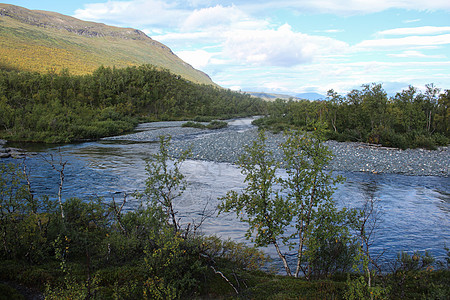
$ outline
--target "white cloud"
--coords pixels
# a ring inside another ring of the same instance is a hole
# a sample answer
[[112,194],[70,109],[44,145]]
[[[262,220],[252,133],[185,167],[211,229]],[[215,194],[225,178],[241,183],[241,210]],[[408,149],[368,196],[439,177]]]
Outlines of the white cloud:
[[176,52],[177,56],[178,56],[183,60],[187,62],[193,66],[194,68],[201,69],[207,66],[211,61],[211,58],[215,55],[204,50],[196,50],[194,51],[182,51]]
[[423,53],[418,51],[411,50],[409,51],[405,51],[401,53],[395,54],[388,54],[388,56],[402,58],[445,58],[445,56],[443,55],[427,55]]
[[191,13],[182,24],[182,30],[195,30],[202,29],[210,27],[225,26],[229,26],[233,23],[241,21],[248,18],[246,14],[245,14],[234,6],[224,7],[220,5],[216,5],[215,7],[209,7],[197,10]]
[[328,29],[330,30],[325,30],[322,32],[329,33],[337,33],[344,32],[344,30],[340,29]]
[[[450,26],[430,26],[397,28],[381,31],[364,40],[354,34],[355,45],[350,47],[346,42],[327,37],[339,32],[341,18],[336,18],[339,22],[323,24],[324,16],[318,16],[317,22],[301,28],[292,28],[287,24],[280,26],[275,12],[297,11],[300,17],[311,12],[343,15],[368,14],[394,8],[407,9],[408,13],[400,12],[398,22],[410,18],[402,23],[425,22],[428,18],[424,15],[438,9],[440,19],[443,11],[450,11],[450,1],[446,0],[274,0],[261,1],[245,0],[107,0],[92,0],[105,3],[88,4],[76,11],[75,17],[125,27],[144,29],[151,37],[168,45],[182,59],[212,76],[214,81],[226,87],[245,90],[249,87],[264,87],[280,91],[301,92],[305,85],[319,87],[318,92],[325,93],[329,89],[347,91],[362,84],[379,81],[390,82],[400,80],[414,84],[418,82],[433,82],[434,75],[441,74],[444,82],[448,82],[450,62],[425,61],[424,58],[446,58],[446,55],[430,55],[446,53],[450,41]],[[398,58],[398,62],[382,62],[387,56]],[[423,21],[413,18],[420,17],[417,11],[423,12]],[[333,28],[328,30],[313,31],[324,28]],[[379,51],[385,51],[378,57]]]
[[428,35],[441,34],[445,33],[450,32],[450,26],[437,27],[435,26],[423,26],[421,27],[397,28],[377,32],[378,35]]
[[404,20],[403,23],[412,23],[419,22],[422,20],[420,19],[411,19],[409,20]]
[[[330,88],[338,92],[345,93],[355,88],[359,89],[361,85],[376,82],[383,83],[396,82],[405,82],[405,88],[410,84],[420,86],[432,82],[439,86],[445,86],[449,75],[450,61],[426,62],[405,61],[401,62],[383,62],[375,61],[368,61],[341,63],[316,63],[288,68],[278,68],[256,67],[250,68],[232,67],[227,71],[216,75],[215,82],[224,86],[239,86],[246,91],[263,90],[268,92],[293,93],[305,92],[305,86],[317,86],[315,91],[324,95]],[[444,74],[441,80],[436,79],[436,74]]]
[[172,27],[177,27],[181,25],[190,26],[210,25],[215,21],[219,23],[227,23],[246,15],[260,12],[266,9],[276,9],[283,8],[296,10],[303,12],[327,13],[345,15],[373,13],[395,8],[422,11],[439,10],[450,11],[450,1],[446,0],[366,0],[273,0],[264,1],[244,0],[237,2],[233,0],[223,0],[219,6],[216,1],[208,0],[127,0],[110,0],[102,3],[85,4],[83,9],[76,10],[74,16],[81,19],[86,20],[106,22],[119,25],[127,24],[132,25],[136,24],[143,25],[157,24]]
[[355,49],[366,50],[385,48],[391,49],[395,47],[428,46],[432,46],[450,44],[450,34],[443,34],[445,35],[429,36],[412,36],[400,38],[386,39],[379,39],[369,40],[363,41],[355,46]]
[[224,50],[227,55],[236,59],[239,61],[256,65],[267,65],[289,67],[300,64],[312,62],[318,56],[333,53],[338,53],[346,51],[348,45],[346,43],[333,39],[327,37],[315,36],[294,32],[287,23],[275,30],[270,29],[256,30],[241,30],[233,31],[228,33],[228,38],[224,46]]
[[289,7],[304,12],[327,13],[345,15],[373,13],[395,8],[398,9],[403,9],[423,11],[432,10],[443,10],[450,11],[450,1],[446,0],[378,0],[376,1],[370,0],[292,0],[281,0],[277,1],[271,1],[257,4],[253,1],[243,1],[247,3],[250,2],[265,8],[271,7],[275,8],[280,7]]
[[174,27],[179,25],[179,22],[188,16],[189,11],[182,8],[172,1],[150,0],[134,0],[132,1],[109,1],[105,3],[99,3],[85,4],[83,9],[79,9],[75,11],[74,17],[85,20],[96,21],[106,21],[109,23],[128,26],[133,25],[163,25],[166,27]]
[[199,42],[207,40],[209,44],[216,42],[223,39],[223,34],[219,33],[214,34],[213,32],[205,31],[199,31],[195,32],[176,32],[164,33],[160,35],[156,35],[154,38],[161,42],[176,42],[181,43],[179,42],[187,41],[191,43]]

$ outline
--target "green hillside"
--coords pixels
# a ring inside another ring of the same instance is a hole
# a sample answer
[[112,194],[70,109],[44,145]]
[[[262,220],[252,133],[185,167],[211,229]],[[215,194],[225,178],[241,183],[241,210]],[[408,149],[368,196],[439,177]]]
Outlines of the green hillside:
[[141,31],[129,28],[120,28],[98,23],[82,21],[71,17],[52,12],[30,10],[12,5],[0,3],[0,69],[36,71],[43,73],[52,70],[58,72],[65,68],[69,70],[71,74],[79,75],[93,72],[100,66],[114,66],[118,68],[146,64],[150,64],[170,71],[196,83],[213,84],[210,78],[204,73],[195,69],[175,55],[168,47],[150,38]]

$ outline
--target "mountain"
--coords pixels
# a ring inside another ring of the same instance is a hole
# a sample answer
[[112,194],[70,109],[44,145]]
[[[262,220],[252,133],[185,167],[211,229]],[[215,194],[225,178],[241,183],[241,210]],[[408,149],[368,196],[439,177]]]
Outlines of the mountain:
[[102,65],[107,66],[124,67],[151,64],[169,71],[195,83],[214,84],[208,75],[194,68],[179,58],[165,45],[152,39],[140,30],[110,26],[104,24],[84,21],[68,16],[52,12],[32,10],[12,5],[0,3],[0,69],[21,70],[44,72],[51,70],[58,72],[66,67],[73,74],[85,74],[90,73]]
[[297,93],[296,95],[295,93],[295,97],[302,99],[313,100],[317,100],[324,99],[327,97],[323,95],[318,93]]
[[317,93],[299,93],[292,95],[278,94],[274,93],[256,92],[246,92],[249,94],[255,97],[261,98],[265,100],[273,101],[277,99],[290,100],[288,99],[299,100],[303,99],[310,100],[315,100],[324,99],[326,98],[322,95]]

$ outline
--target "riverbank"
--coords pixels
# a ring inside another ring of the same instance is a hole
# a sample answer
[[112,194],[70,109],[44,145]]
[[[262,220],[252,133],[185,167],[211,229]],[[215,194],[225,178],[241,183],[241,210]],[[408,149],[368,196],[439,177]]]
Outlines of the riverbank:
[[[193,159],[217,162],[235,163],[244,152],[244,145],[250,145],[257,136],[257,128],[250,125],[252,118],[235,120],[229,123],[229,128],[214,130],[182,127],[183,121],[175,122],[159,122],[140,124],[135,133],[121,136],[116,136],[103,139],[109,141],[150,142],[157,142],[160,135],[169,135],[173,137],[171,154],[175,156],[185,150],[191,148]],[[335,155],[328,168],[335,171],[352,172],[361,172],[398,174],[416,176],[432,176],[449,177],[450,155],[450,147],[441,147],[437,150],[411,149],[404,150],[393,148],[380,147],[363,143],[327,141],[325,143]],[[282,155],[278,145],[284,141],[283,134],[274,134],[267,132],[267,145],[278,158]],[[3,147],[6,141],[0,140],[0,157],[19,157],[23,155],[20,149]]]
[[16,148],[5,147],[5,146],[7,142],[8,141],[0,139],[0,159],[3,158],[9,158],[11,157],[16,158],[23,157],[25,154],[24,150]]
[[[382,173],[388,173],[418,176],[434,176],[449,177],[450,147],[442,147],[437,150],[411,149],[404,150],[392,148],[380,147],[362,143],[328,141],[324,142],[334,154],[334,158],[328,167],[335,171]],[[193,159],[221,162],[235,163],[243,151],[245,145],[250,145],[257,135],[257,129],[253,128],[248,130],[239,132],[222,131],[196,136],[192,139],[178,139],[174,135],[172,154],[176,154],[191,147]],[[279,145],[284,139],[282,134],[267,133],[268,137],[267,142],[269,148],[274,152],[277,157],[281,157],[281,152]]]

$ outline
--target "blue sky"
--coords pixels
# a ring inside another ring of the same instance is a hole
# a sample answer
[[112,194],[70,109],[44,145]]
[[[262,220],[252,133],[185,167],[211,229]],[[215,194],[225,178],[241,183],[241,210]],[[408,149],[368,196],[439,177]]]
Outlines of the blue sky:
[[81,19],[123,27],[131,27],[142,30],[152,38],[166,44],[176,54],[196,68],[206,72],[218,85],[235,90],[272,92],[288,94],[311,92],[325,94],[330,88],[343,94],[366,83],[382,83],[386,91],[394,93],[412,85],[422,90],[426,84],[431,83],[442,89],[450,89],[450,0],[277,0],[259,1],[250,0],[228,1],[200,0],[124,0],[120,1],[88,0],[77,1],[63,0],[19,0],[7,3],[34,9],[55,11]]

